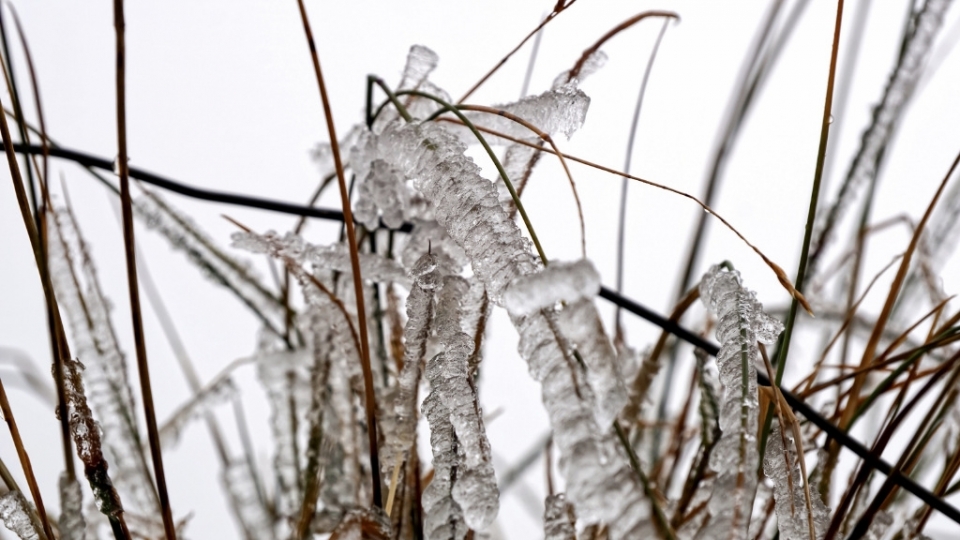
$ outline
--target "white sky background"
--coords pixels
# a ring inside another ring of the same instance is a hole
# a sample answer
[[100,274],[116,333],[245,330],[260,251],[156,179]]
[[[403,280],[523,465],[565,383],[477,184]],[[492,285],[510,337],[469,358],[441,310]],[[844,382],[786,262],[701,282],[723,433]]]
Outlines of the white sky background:
[[[328,136],[295,1],[176,1],[127,3],[127,127],[131,165],[198,186],[303,203],[319,181],[308,152]],[[633,173],[698,196],[732,89],[767,2],[641,2],[581,0],[546,28],[529,91],[539,94],[603,33],[633,14],[650,9],[675,10],[683,20],[669,27],[652,73],[633,156]],[[366,75],[374,72],[396,85],[410,45],[424,44],[440,54],[440,66],[431,78],[456,99],[508,51],[553,7],[551,1],[407,2],[311,2],[307,4],[339,131],[362,121]],[[715,208],[792,276],[795,272],[815,164],[836,3],[812,1],[753,110],[725,173]],[[48,134],[62,145],[112,159],[116,151],[112,2],[18,2],[17,6],[37,70]],[[920,91],[898,133],[894,152],[888,158],[874,215],[876,220],[903,213],[919,218],[960,146],[960,54],[953,52]],[[137,234],[151,272],[202,376],[207,380],[231,361],[253,353],[258,325],[227,291],[213,286],[157,237],[140,228]],[[676,196],[634,184],[630,194],[625,294],[663,313],[670,309],[697,206]],[[609,63],[581,86],[593,100],[584,128],[568,142],[558,137],[561,150],[616,168],[622,167],[631,115],[643,70],[661,22],[650,18],[605,45]],[[45,374],[50,361],[40,285],[6,171],[0,184],[0,347],[23,350]],[[481,392],[485,410],[504,412],[488,426],[494,451],[507,464],[519,457],[548,430],[537,389],[515,351],[516,334],[501,315],[493,321]],[[834,119],[833,136],[840,136],[835,165],[822,195],[832,196],[894,61],[906,2],[873,2],[846,116]],[[191,538],[233,538],[233,524],[219,488],[219,469],[205,429],[195,423],[164,459],[176,517],[193,514],[187,531]],[[51,177],[62,175],[115,310],[115,325],[131,359],[132,345],[119,226],[108,192],[76,166],[52,159]],[[544,158],[524,199],[549,258],[572,259],[579,256],[579,232],[572,196],[556,162]],[[47,505],[56,507],[56,478],[62,468],[57,423],[50,406],[24,391],[8,367],[0,367]],[[618,178],[573,164],[586,220],[588,252],[608,285],[614,284]],[[699,268],[730,258],[766,305],[783,306],[789,298],[753,253],[714,220]],[[197,201],[170,194],[166,199],[191,215],[202,228],[226,246],[234,227],[219,216],[224,213],[258,230],[291,228],[294,217]],[[158,417],[163,420],[189,393],[151,310],[145,309],[145,324]],[[523,505],[543,499],[543,463],[533,466],[524,486],[503,498],[499,522],[509,538],[531,538],[543,533]],[[486,105],[517,99],[531,49],[529,44],[469,101]],[[270,455],[267,410],[251,367],[238,372],[257,449],[265,467]],[[907,244],[907,230],[898,227],[871,244],[866,275],[871,275]],[[627,316],[630,343],[644,348],[656,335],[651,326]],[[306,230],[307,239],[318,244],[335,240],[336,226],[314,222]],[[6,433],[0,436],[0,457],[19,475],[15,453]],[[19,83],[26,89],[28,79],[20,45],[10,40]],[[946,291],[958,292],[955,263],[944,274]],[[844,30],[850,30],[857,2],[848,2]],[[940,36],[949,34],[959,18],[953,10]],[[35,120],[33,100],[24,96],[24,111]],[[320,205],[337,208],[339,200],[327,196]],[[488,177],[494,168],[478,158]],[[794,352],[803,359],[803,343]]]

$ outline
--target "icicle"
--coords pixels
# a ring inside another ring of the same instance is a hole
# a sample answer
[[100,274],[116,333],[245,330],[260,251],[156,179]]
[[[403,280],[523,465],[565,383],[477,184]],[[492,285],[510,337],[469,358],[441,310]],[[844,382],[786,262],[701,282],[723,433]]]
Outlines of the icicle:
[[404,329],[404,361],[403,368],[399,375],[397,396],[394,405],[394,413],[396,418],[395,433],[389,438],[383,460],[384,466],[391,466],[397,454],[406,456],[413,444],[416,434],[416,398],[421,376],[420,365],[425,353],[430,324],[434,314],[434,294],[440,280],[437,270],[437,258],[429,253],[425,253],[417,260],[411,271],[411,277],[414,282],[406,303],[407,322]]
[[230,500],[233,512],[244,533],[244,537],[249,540],[268,540],[276,538],[271,516],[267,512],[259,497],[255,480],[252,476],[249,463],[245,460],[239,459],[233,459],[226,464],[221,474],[221,480]]
[[211,385],[203,389],[187,402],[177,409],[161,427],[159,433],[162,447],[168,450],[177,444],[183,431],[188,424],[210,410],[215,406],[225,402],[237,395],[237,390],[231,378],[226,377],[216,381]]
[[757,341],[772,342],[782,328],[779,322],[764,314],[753,293],[742,287],[738,272],[719,265],[713,267],[704,275],[700,285],[701,300],[718,318],[717,337],[722,344],[717,359],[723,391],[719,422],[722,434],[711,455],[710,466],[717,474],[709,504],[711,519],[705,531],[705,538],[744,539],[747,535],[756,487],[756,472],[759,460],[756,445],[758,414],[755,362],[759,360]]
[[[809,517],[803,485],[805,481],[801,472],[797,454],[792,444],[793,438],[791,434],[786,434],[788,447],[784,448],[780,425],[771,430],[767,440],[764,461],[764,473],[773,481],[777,520],[780,536],[786,540],[810,540]],[[822,538],[828,525],[829,513],[822,501],[818,489],[812,488],[811,493],[815,538]],[[789,470],[788,464],[784,459],[789,459]]]
[[449,422],[453,425],[461,458],[452,490],[453,498],[462,510],[466,524],[472,529],[483,529],[495,520],[499,507],[499,493],[493,467],[489,442],[486,435],[476,389],[471,383],[467,361],[473,351],[473,338],[461,331],[460,312],[460,299],[469,291],[469,284],[460,276],[447,276],[444,281],[436,311],[436,328],[445,352],[431,359],[426,368],[426,375],[433,389],[431,396],[438,395],[449,416]]
[[450,411],[444,405],[439,393],[435,389],[423,400],[422,411],[430,426],[430,440],[433,453],[433,478],[422,494],[421,501],[424,519],[424,533],[427,540],[464,540],[468,528],[464,520],[463,511],[455,500],[452,491],[457,478],[458,454],[461,450],[458,446],[453,426],[450,421]]
[[15,534],[22,540],[38,540],[39,536],[30,518],[31,507],[20,491],[10,491],[0,497],[0,521],[2,521],[6,528]]
[[576,540],[576,523],[572,505],[566,499],[563,493],[547,496],[545,500],[544,521],[544,540]]
[[433,50],[421,45],[412,45],[408,54],[406,65],[398,88],[403,89],[408,89],[418,87],[436,68],[439,61],[439,57]]
[[61,512],[58,523],[60,535],[60,540],[86,540],[86,525],[82,511],[82,493],[80,484],[74,479],[70,480],[64,472],[60,474],[59,485]]

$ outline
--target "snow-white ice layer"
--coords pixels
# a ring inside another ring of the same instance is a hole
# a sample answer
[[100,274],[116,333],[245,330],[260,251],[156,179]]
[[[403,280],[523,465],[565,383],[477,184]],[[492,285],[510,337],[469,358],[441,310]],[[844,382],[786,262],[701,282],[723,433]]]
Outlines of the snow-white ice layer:
[[58,522],[60,540],[86,540],[86,524],[83,516],[81,487],[77,479],[71,479],[64,473],[60,473],[59,486],[61,512]]
[[945,13],[953,0],[927,0],[912,19],[913,24],[893,72],[890,76],[880,102],[874,107],[872,121],[862,135],[859,149],[847,173],[846,182],[835,205],[818,225],[814,248],[818,249],[818,245],[830,241],[822,235],[828,220],[839,221],[847,205],[854,198],[843,192],[854,190],[867,181],[875,177],[889,142],[922,74],[925,63],[934,40],[942,24]]
[[[778,424],[771,430],[767,440],[764,461],[764,474],[774,482],[775,506],[780,537],[786,540],[810,540],[810,520],[803,486],[806,480],[803,476],[791,433],[786,434],[788,446],[784,448],[781,429]],[[812,487],[810,491],[812,506],[814,538],[822,538],[828,525],[829,513],[822,501],[818,489]]]
[[[566,480],[566,493],[584,523],[606,522],[612,539],[632,538],[644,530],[649,508],[638,479],[629,466],[609,426],[598,424],[594,413],[595,400],[581,368],[569,353],[569,344],[559,335],[555,313],[545,310],[528,316],[511,317],[520,334],[520,352],[535,379],[541,382],[543,400],[554,431],[554,440],[561,454],[560,468]],[[463,249],[471,262],[474,274],[486,287],[491,301],[501,305],[504,289],[512,280],[538,271],[540,266],[532,254],[530,242],[522,237],[519,229],[500,204],[493,183],[481,177],[477,165],[464,155],[465,147],[457,138],[436,124],[394,124],[385,127],[379,135],[367,133],[364,138],[365,160],[383,159],[401,171],[434,206],[437,220]]]
[[547,496],[545,500],[544,521],[544,540],[576,540],[576,535],[575,518],[572,505],[567,501],[563,492],[558,494]]
[[[469,284],[460,276],[446,276],[437,303],[435,326],[444,351],[427,362],[426,377],[431,382],[433,399],[439,398],[444,407],[431,407],[432,412],[445,415],[454,428],[460,457],[456,477],[452,489],[453,498],[462,510],[465,522],[472,529],[482,529],[493,523],[499,508],[499,492],[492,463],[490,446],[484,426],[476,388],[472,383],[468,362],[474,348],[473,338],[461,331],[460,299],[469,292]],[[432,424],[444,419],[428,419]]]
[[0,519],[6,528],[15,534],[22,540],[37,540],[39,537],[31,521],[29,514],[30,510],[30,506],[20,491],[10,491],[0,497]]
[[135,405],[129,383],[125,358],[117,340],[110,313],[111,307],[103,293],[89,250],[67,210],[56,208],[49,213],[48,230],[49,267],[59,306],[69,325],[72,348],[71,355],[82,363],[85,391],[82,397],[96,415],[102,430],[103,451],[110,464],[110,474],[128,509],[148,515],[159,515],[159,502],[152,488],[152,475],[147,468],[144,451],[138,442],[145,442],[145,437],[139,430]]
[[747,537],[757,480],[758,455],[756,437],[758,421],[757,379],[754,365],[760,358],[757,342],[773,343],[782,330],[782,324],[765,313],[752,292],[742,287],[739,272],[717,264],[705,274],[700,283],[701,300],[718,319],[716,335],[721,344],[717,359],[723,391],[721,402],[719,423],[722,433],[710,457],[710,466],[717,474],[708,507],[711,515],[709,524],[702,530],[702,539],[742,539]]

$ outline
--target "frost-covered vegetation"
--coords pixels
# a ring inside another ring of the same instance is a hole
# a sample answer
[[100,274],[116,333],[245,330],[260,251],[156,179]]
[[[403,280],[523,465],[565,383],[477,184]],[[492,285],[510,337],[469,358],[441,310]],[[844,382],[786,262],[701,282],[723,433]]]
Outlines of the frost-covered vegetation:
[[[836,59],[848,22],[837,18],[830,58],[821,58],[827,81],[816,170],[810,173],[810,212],[795,274],[787,273],[711,208],[717,165],[702,198],[561,152],[553,138],[577,136],[592,102],[581,85],[607,61],[602,45],[646,19],[665,23],[647,63],[652,64],[673,12],[643,12],[604,34],[546,88],[508,104],[481,105],[454,99],[430,78],[441,59],[427,47],[413,45],[397,86],[371,75],[366,119],[335,132],[317,51],[300,4],[331,138],[316,152],[325,190],[340,191],[343,229],[327,238],[302,230],[254,230],[239,221],[231,239],[213,238],[167,199],[149,176],[126,166],[124,112],[117,113],[120,147],[114,176],[93,172],[119,198],[126,228],[136,218],[140,235],[155,234],[259,321],[258,347],[208,381],[201,381],[184,354],[180,358],[193,395],[162,423],[155,418],[145,350],[124,351],[104,287],[69,198],[53,186],[43,154],[69,158],[15,106],[2,125],[11,176],[45,292],[57,410],[65,450],[59,494],[40,492],[15,421],[33,413],[12,409],[0,385],[0,402],[27,485],[20,485],[0,460],[0,521],[20,539],[191,538],[188,511],[169,501],[161,459],[193,422],[206,424],[235,527],[222,536],[261,540],[293,538],[450,540],[516,538],[510,523],[498,518],[504,493],[534,460],[506,467],[496,461],[486,426],[497,419],[480,402],[491,341],[490,314],[504,313],[518,336],[518,355],[538,387],[551,434],[536,450],[546,456],[543,536],[546,540],[921,538],[935,513],[948,530],[960,531],[960,518],[949,497],[960,489],[960,354],[956,348],[960,317],[938,279],[956,243],[960,195],[953,161],[922,217],[909,218],[910,240],[886,268],[867,267],[866,246],[878,226],[870,210],[894,134],[930,64],[950,1],[911,2],[898,54],[840,187],[820,193],[838,74]],[[661,273],[688,267],[670,315],[654,318],[607,284],[579,237],[583,257],[570,261],[551,259],[524,207],[523,190],[546,160],[556,160],[577,197],[570,161],[604,169],[617,177],[692,200],[711,219],[739,237],[791,298],[787,306],[764,307],[731,262],[699,262],[703,222],[692,237],[687,261],[655,261]],[[721,147],[729,149],[805,3],[790,11],[777,2],[763,19],[722,133]],[[249,440],[234,372],[252,364],[268,405],[271,457],[261,460]],[[664,327],[659,340],[639,352],[621,321],[630,311]],[[895,273],[876,313],[859,307],[873,286],[860,278],[890,269]],[[221,410],[233,406],[240,443],[223,434]],[[308,207],[249,200],[238,202],[310,216]],[[129,277],[137,283],[133,228],[125,237]],[[16,129],[31,159],[16,159],[8,124]],[[123,32],[118,32],[118,94],[123,104]],[[539,28],[564,15],[575,1],[560,0]],[[263,280],[253,266],[267,258],[275,281]],[[135,331],[141,332],[137,288],[131,286]],[[846,210],[858,208],[859,223],[843,218]],[[619,304],[610,321],[605,301]],[[482,171],[475,155],[493,164]]]

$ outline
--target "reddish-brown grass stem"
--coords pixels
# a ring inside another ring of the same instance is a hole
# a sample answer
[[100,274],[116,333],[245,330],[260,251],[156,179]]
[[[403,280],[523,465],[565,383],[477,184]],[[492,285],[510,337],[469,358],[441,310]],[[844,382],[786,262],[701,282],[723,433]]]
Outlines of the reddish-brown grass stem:
[[346,231],[346,238],[349,248],[355,295],[361,348],[361,365],[364,382],[367,427],[369,446],[373,505],[378,508],[382,508],[382,501],[376,416],[376,404],[374,392],[372,369],[370,364],[369,343],[366,321],[363,288],[356,235],[345,175],[332,113],[312,32],[303,0],[297,0],[321,97],[332,153],[337,174]]
[[125,26],[123,0],[114,0],[114,21],[116,44],[116,95],[118,146],[117,171],[119,177],[126,270],[138,372],[149,443],[166,539],[173,540],[177,538],[167,489],[149,371],[138,286],[132,204],[130,192],[126,132],[125,93]]

